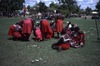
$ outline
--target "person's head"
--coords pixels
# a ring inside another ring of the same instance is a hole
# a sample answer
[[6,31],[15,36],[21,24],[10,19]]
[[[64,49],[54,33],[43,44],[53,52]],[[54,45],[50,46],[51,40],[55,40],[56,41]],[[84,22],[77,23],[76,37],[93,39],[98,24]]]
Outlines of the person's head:
[[66,34],[66,30],[63,29],[61,33],[61,35],[65,35]]
[[36,27],[36,30],[40,28],[38,27]]
[[71,24],[71,21],[67,21],[67,24]]
[[16,24],[15,22],[15,25],[19,25],[18,21]]

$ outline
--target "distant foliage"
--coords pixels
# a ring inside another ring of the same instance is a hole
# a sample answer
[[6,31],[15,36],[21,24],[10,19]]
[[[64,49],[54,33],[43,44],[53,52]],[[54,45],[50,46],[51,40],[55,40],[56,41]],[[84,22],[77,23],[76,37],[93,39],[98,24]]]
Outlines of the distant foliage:
[[98,3],[97,1],[96,8],[99,13],[100,16],[100,0],[99,1]]
[[26,1],[22,0],[0,0],[0,13],[4,14],[3,15],[3,16],[7,16],[12,13],[16,11],[17,10],[19,10],[23,8],[23,3]]

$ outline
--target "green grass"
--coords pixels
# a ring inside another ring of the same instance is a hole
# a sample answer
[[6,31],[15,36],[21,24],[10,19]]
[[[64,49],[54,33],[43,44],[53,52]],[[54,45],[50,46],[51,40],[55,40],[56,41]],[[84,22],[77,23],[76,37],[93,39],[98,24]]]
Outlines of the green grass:
[[[51,44],[57,41],[57,39],[54,39],[54,38],[47,41],[41,42],[37,42],[32,39],[35,36],[31,35],[30,40],[29,42],[16,41],[10,40],[9,39],[10,37],[8,36],[8,32],[10,25],[11,25],[17,22],[22,19],[24,18],[0,18],[0,66],[100,66],[100,41],[96,39],[98,38],[97,37],[96,30],[95,21],[90,19],[84,20],[86,19],[81,19],[75,18],[67,19],[64,21],[64,25],[66,25],[66,21],[70,21],[69,20],[74,24],[78,23],[77,24],[79,25],[80,29],[84,31],[85,33],[86,31],[85,36],[85,46],[82,48],[74,49],[76,48],[70,48],[70,49],[65,51],[59,52],[56,51],[51,48]],[[32,60],[36,59],[40,59],[38,58],[42,58],[42,60],[38,62],[32,63]],[[100,32],[100,22],[98,22],[99,30]],[[37,47],[34,47],[34,45],[37,45]]]

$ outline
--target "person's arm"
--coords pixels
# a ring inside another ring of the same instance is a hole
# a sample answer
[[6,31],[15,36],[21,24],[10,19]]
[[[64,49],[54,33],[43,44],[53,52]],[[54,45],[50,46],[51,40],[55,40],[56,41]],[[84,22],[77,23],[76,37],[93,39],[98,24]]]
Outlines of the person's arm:
[[70,38],[65,38],[65,36],[63,36],[63,41],[65,42],[71,40]]
[[67,38],[69,39],[65,39],[64,37],[64,42],[71,40],[72,39]]
[[57,44],[59,44],[63,43],[63,37],[61,37],[57,42]]

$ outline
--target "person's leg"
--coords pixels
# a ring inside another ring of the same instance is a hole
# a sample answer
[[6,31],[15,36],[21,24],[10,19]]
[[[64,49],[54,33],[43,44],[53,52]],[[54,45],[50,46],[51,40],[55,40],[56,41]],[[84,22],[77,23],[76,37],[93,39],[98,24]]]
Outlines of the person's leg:
[[58,50],[58,46],[55,42],[55,44],[51,44],[53,45],[51,46],[53,49]]
[[43,40],[47,40],[47,32],[43,33],[42,37],[43,35]]
[[58,52],[62,51],[62,47],[60,46],[59,45],[57,50]]
[[25,32],[22,36],[22,40],[25,41],[29,41],[29,38],[30,34],[26,33]]
[[29,41],[30,34],[26,33],[26,41]]
[[61,37],[59,36],[59,32],[57,32],[57,38]]
[[54,30],[53,33],[52,37],[54,38]]

